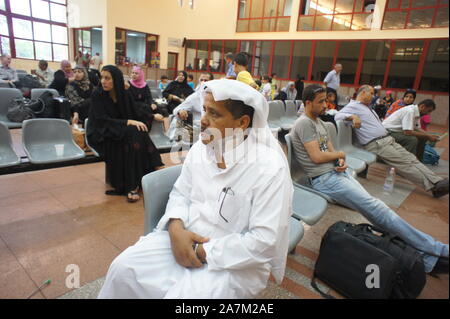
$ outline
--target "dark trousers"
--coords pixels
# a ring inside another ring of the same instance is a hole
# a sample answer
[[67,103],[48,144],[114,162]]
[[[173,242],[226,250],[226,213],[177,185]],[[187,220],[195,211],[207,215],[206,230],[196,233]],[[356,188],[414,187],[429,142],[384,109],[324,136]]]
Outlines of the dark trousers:
[[406,150],[415,155],[420,162],[423,162],[424,151],[426,142],[427,140],[423,138],[419,138],[414,136],[406,135],[402,132],[396,132],[390,131],[390,135],[394,138],[396,142],[405,148]]

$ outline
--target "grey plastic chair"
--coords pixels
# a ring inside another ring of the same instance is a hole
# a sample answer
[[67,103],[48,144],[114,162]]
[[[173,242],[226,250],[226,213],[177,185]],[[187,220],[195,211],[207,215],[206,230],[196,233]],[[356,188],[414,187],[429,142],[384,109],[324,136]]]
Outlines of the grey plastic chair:
[[285,114],[281,119],[282,125],[282,129],[286,130],[290,130],[293,126],[295,122],[298,118],[297,114],[298,110],[298,108],[294,101],[286,100],[285,103]]
[[87,117],[84,123],[85,133],[85,143],[93,153],[96,157],[100,157],[99,153],[90,145],[87,137],[88,135],[88,119]]
[[153,99],[156,99],[164,97],[162,95],[162,91],[158,88],[150,88],[151,94]]
[[336,121],[338,133],[337,136],[337,142],[336,147],[345,152],[352,157],[362,160],[368,165],[372,164],[376,162],[377,156],[370,152],[363,149],[357,147],[353,145],[352,140],[353,139],[352,134],[352,127],[348,126],[342,121]]
[[13,149],[12,139],[9,130],[7,126],[0,121],[0,168],[8,167],[13,166],[20,164],[20,158]]
[[31,99],[38,99],[43,93],[47,91],[51,92],[54,98],[57,97],[59,97],[59,94],[57,90],[49,88],[42,88],[38,89],[32,89],[31,92]]
[[324,194],[313,189],[309,179],[295,156],[293,149],[292,142],[290,134],[285,134],[285,138],[288,150],[287,157],[290,169],[292,179],[295,186],[302,188],[320,196],[324,198],[329,203],[335,204],[336,202],[330,197]]
[[285,113],[284,108],[279,102],[283,103],[280,101],[270,101],[269,104],[268,125],[271,130],[276,130],[280,131],[282,126],[282,122],[281,120]]
[[175,145],[170,139],[164,132],[164,127],[162,122],[154,121],[153,121],[150,133],[149,134],[150,137],[153,142],[158,150],[170,149],[171,148]]
[[328,205],[326,199],[322,196],[311,191],[313,189],[306,189],[300,186],[294,184],[293,207],[293,216],[311,226],[315,224],[323,217],[327,210]]
[[[85,157],[85,153],[73,140],[71,128],[66,120],[58,119],[33,119],[24,121],[22,132],[22,140],[24,149],[31,163],[36,164],[44,164],[68,161],[84,158]],[[58,149],[62,149],[62,153],[58,154]]]
[[[172,190],[173,186],[181,172],[182,166],[178,165],[150,173],[142,178],[142,186],[143,192],[145,213],[144,218],[144,235],[147,235],[155,229],[159,221],[165,212],[170,193]],[[290,227],[289,236],[289,252],[294,251],[304,234],[304,227],[300,220],[291,217],[289,223]]]
[[18,123],[9,121],[7,118],[7,114],[12,101],[17,98],[23,98],[23,95],[21,91],[15,88],[0,88],[0,122],[2,122],[9,128],[20,128],[22,127],[22,123]]
[[20,69],[16,70],[16,73],[19,74],[27,74],[27,71],[23,70],[18,70]]
[[[356,158],[351,154],[346,153],[346,162],[349,168],[353,169],[357,174],[361,173],[367,170],[367,166],[366,162],[360,159]],[[338,140],[336,128],[333,123],[329,122],[324,122],[332,142],[333,146],[337,145],[337,138]],[[343,149],[335,147],[336,150],[340,150],[341,151]],[[367,172],[362,175],[367,176]]]
[[147,85],[151,88],[157,88],[157,81],[153,80],[149,79],[151,80],[148,80],[146,81]]

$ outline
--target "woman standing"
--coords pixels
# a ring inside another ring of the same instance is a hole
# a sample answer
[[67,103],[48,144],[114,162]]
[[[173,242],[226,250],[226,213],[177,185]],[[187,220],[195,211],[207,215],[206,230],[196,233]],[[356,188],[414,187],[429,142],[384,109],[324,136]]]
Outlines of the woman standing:
[[106,195],[126,195],[129,202],[136,202],[140,198],[138,193],[142,177],[163,165],[160,155],[148,134],[148,127],[153,119],[137,109],[130,93],[125,90],[123,74],[116,66],[108,65],[103,68],[101,74],[101,87],[94,91],[91,99],[92,105],[89,115],[88,141],[106,161],[106,181],[114,189],[106,191]]
[[67,85],[65,92],[65,96],[70,100],[71,108],[73,115],[72,120],[72,124],[84,123],[89,114],[90,104],[90,98],[92,94],[93,90],[93,86],[89,80],[88,74],[86,69],[78,67],[74,69],[74,81]]
[[195,92],[187,83],[187,74],[185,71],[181,71],[178,75],[177,79],[169,84],[167,88],[163,92],[163,97],[167,99],[169,103],[168,106],[168,111],[170,115],[176,107],[180,104],[190,95]]

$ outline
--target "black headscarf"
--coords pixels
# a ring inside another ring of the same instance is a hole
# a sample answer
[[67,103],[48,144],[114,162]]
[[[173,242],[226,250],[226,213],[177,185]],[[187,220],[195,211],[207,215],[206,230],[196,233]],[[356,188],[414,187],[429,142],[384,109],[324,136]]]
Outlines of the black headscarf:
[[180,82],[177,80],[171,82],[164,91],[163,93],[163,97],[167,98],[170,94],[172,94],[184,99],[186,98],[193,93],[194,93],[194,90],[188,85],[187,80],[187,72],[183,71],[179,71],[184,75],[184,81]]

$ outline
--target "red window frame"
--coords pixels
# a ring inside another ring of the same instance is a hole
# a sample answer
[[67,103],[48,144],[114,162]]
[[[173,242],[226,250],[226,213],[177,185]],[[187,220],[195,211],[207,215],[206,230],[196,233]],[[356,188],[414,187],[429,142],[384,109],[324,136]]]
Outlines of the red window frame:
[[[434,15],[433,13],[432,23],[430,27],[424,27],[427,28],[442,28],[438,26],[435,26],[437,14],[439,9],[444,8],[449,8],[448,4],[443,3],[443,0],[438,0],[438,4],[436,5],[417,7],[412,7],[412,0],[400,0],[396,8],[389,8],[389,5],[392,0],[387,0],[381,28],[383,30],[392,30],[390,29],[385,29],[384,26],[386,14],[389,12],[406,12],[406,17],[404,25],[402,29],[422,29],[424,28],[416,27],[408,28],[409,19],[412,11],[424,10],[429,9],[434,9]],[[402,9],[402,2],[408,2],[408,7]]]
[[[53,45],[62,45],[67,47],[67,56],[69,56],[69,31],[67,23],[56,22],[51,20],[42,19],[15,13],[14,14],[11,10],[10,0],[5,0],[5,11],[1,10],[0,9],[0,13],[6,16],[8,25],[9,32],[9,36],[3,36],[1,37],[9,38],[10,46],[11,57],[17,59],[32,60],[36,60],[36,50],[35,43],[46,43],[52,45],[52,62],[57,62],[54,57],[55,57]],[[32,29],[32,35],[34,38],[34,27],[33,22],[49,24],[51,29],[52,25],[64,27],[66,28],[67,36],[67,43],[62,43],[54,42],[52,33],[52,31],[50,35],[51,41],[46,41],[22,38],[15,36],[14,32],[13,23],[13,18],[30,21]],[[20,57],[17,57],[15,40],[19,40],[30,41],[33,43],[33,59]],[[65,7],[67,13],[67,0],[65,5],[51,0],[41,0],[49,3],[49,16],[51,19],[51,8],[50,4],[60,5]],[[31,0],[29,0],[30,9],[32,13],[32,7]]]
[[[147,62],[151,60],[151,56],[149,56],[148,45],[148,37],[151,36],[155,36],[156,38],[156,52],[158,52],[159,42],[159,35],[128,29],[124,28],[116,27],[114,32],[120,31],[138,33],[145,34],[145,43],[146,47],[145,52],[145,63],[143,64],[149,65],[151,64]],[[125,56],[126,58],[126,36],[125,38],[125,49],[124,47]],[[117,63],[117,52],[115,55],[115,60]],[[116,37],[115,39],[115,46],[116,44]]]
[[[241,18],[239,17],[240,5],[240,0],[236,0],[238,1],[237,12],[237,17],[236,32],[240,33],[255,32],[288,32],[289,30],[289,26],[287,30],[276,31],[278,24],[278,20],[282,18],[291,18],[291,14],[290,16],[278,16],[278,12],[280,7],[280,1],[282,0],[262,0],[260,1],[264,1],[263,6],[263,16],[261,17],[257,17]],[[264,14],[266,1],[277,1],[277,15],[272,17],[264,17]],[[263,31],[263,24],[264,20],[274,20],[275,26],[275,30],[273,31]],[[253,20],[261,20],[261,24],[260,27],[258,31],[250,31],[250,21],[252,21]],[[238,31],[237,29],[237,25],[239,21],[249,21],[247,31]],[[249,4],[249,8],[250,14],[248,15],[251,15],[253,1],[258,1],[256,0],[246,0]],[[288,0],[285,0],[283,4],[283,8],[282,12],[284,13],[286,1]]]
[[[365,0],[353,0],[353,8],[351,12],[336,12],[336,5],[338,0],[334,0],[334,5],[332,13],[324,13],[318,14],[316,10],[313,15],[305,15],[301,14],[303,8],[306,0],[300,0],[300,8],[298,21],[297,26],[297,31],[305,32],[318,31],[367,31],[367,29],[357,30],[352,30],[354,16],[358,14],[364,14],[368,16],[374,12],[356,11],[356,7],[359,2],[362,8],[364,9]],[[340,16],[341,15],[351,15],[350,25],[348,30],[333,30],[333,26],[334,22],[336,16]],[[329,30],[316,30],[316,22],[318,17],[328,16],[332,16]],[[300,29],[300,24],[302,17],[314,17],[313,21],[312,30],[304,30]],[[319,1],[319,7],[320,5],[320,0]]]
[[[308,41],[312,42],[310,56],[310,61],[308,67],[308,73],[305,77],[305,82],[310,83],[324,83],[319,81],[311,81],[311,77],[312,73],[316,49],[318,41],[336,41],[336,46],[333,55],[333,64],[339,62],[338,55],[339,47],[342,42],[348,42],[361,41],[360,49],[354,83],[350,84],[340,84],[344,87],[351,87],[356,88],[365,83],[360,83],[360,80],[363,66],[366,47],[368,42],[373,41],[387,41],[391,44],[382,85],[383,89],[390,90],[397,92],[405,91],[406,88],[390,88],[386,87],[392,63],[392,56],[395,50],[395,44],[400,41],[405,41],[420,40],[424,41],[424,48],[416,71],[413,89],[418,91],[430,45],[431,41],[436,40],[449,40],[446,38],[422,39],[417,38],[413,39],[391,39],[357,40],[353,39],[343,40],[276,40],[272,39],[264,40],[250,40],[244,39],[240,40],[230,39],[222,39],[222,43],[229,41],[237,41],[237,52],[240,52],[241,46],[241,42],[254,41],[271,41],[272,45],[268,75],[273,73],[274,48],[275,50],[276,41],[291,41],[289,61],[289,73],[288,78],[278,78],[282,81],[295,81],[291,69],[293,61],[293,50],[295,42],[304,42]],[[449,96],[449,92],[419,91],[424,94],[441,95]],[[221,41],[219,40],[206,40],[188,39],[195,43],[197,59],[198,41],[208,41],[208,47],[211,48],[210,41]],[[252,65],[254,66],[255,53],[256,45],[253,45],[253,58]],[[188,71],[197,73],[206,72],[203,70],[197,70],[193,69]],[[186,66],[186,57],[187,47],[185,47],[185,54],[184,69]],[[216,74],[224,75],[224,67],[221,72],[212,72]],[[256,77],[257,75],[253,74],[254,68],[251,69],[252,76]],[[211,71],[208,64],[207,72]],[[224,46],[222,46],[222,52],[224,52]],[[333,65],[330,65],[330,70],[332,69]],[[226,63],[222,63],[223,68]],[[208,56],[212,53],[209,51]]]

